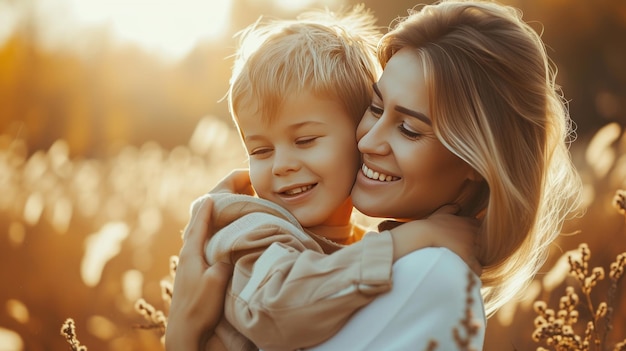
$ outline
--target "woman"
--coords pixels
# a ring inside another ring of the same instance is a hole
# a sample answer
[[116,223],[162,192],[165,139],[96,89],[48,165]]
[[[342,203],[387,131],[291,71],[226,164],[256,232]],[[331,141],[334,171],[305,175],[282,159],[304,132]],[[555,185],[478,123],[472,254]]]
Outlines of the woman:
[[[565,217],[575,206],[581,185],[569,157],[567,141],[570,123],[563,100],[555,84],[555,75],[540,37],[522,20],[519,11],[493,2],[473,1],[443,1],[412,12],[384,36],[379,45],[379,60],[385,70],[375,88],[375,96],[357,131],[364,170],[357,178],[352,194],[354,206],[368,216],[410,220],[422,218],[450,200],[461,204],[462,214],[481,218],[478,259],[483,266],[482,282],[483,316],[489,316],[524,287],[544,262],[549,244],[556,238]],[[350,345],[352,349],[401,348],[435,337],[441,350],[447,334],[453,340],[449,327],[459,321],[446,319],[446,303],[449,296],[466,296],[463,288],[441,294],[441,288],[448,286],[429,279],[413,289],[424,293],[404,302],[402,318],[413,316],[414,326],[399,322],[400,316],[389,316],[384,320],[372,320],[369,312],[388,296],[382,296],[356,314],[338,335],[321,345],[318,349],[333,349],[335,345]],[[458,182],[448,169],[460,159],[473,168],[475,176],[471,184]],[[420,271],[432,250],[419,250],[410,255],[411,259],[396,263],[394,267],[407,266]],[[365,327],[373,324],[391,326],[377,330],[374,340],[357,345]],[[428,312],[437,317],[428,323],[441,324],[440,328],[428,329],[419,320]],[[173,320],[180,321],[187,313],[173,303]],[[404,275],[399,275],[390,294],[402,290]],[[206,333],[212,325],[204,315],[198,316]],[[181,256],[181,263],[190,250],[185,242]],[[176,282],[179,286],[191,281],[185,276]],[[191,223],[189,232],[203,233]],[[482,335],[478,334],[474,345],[482,345]],[[444,258],[439,264],[450,263],[455,257]],[[456,278],[464,273],[450,271]]]

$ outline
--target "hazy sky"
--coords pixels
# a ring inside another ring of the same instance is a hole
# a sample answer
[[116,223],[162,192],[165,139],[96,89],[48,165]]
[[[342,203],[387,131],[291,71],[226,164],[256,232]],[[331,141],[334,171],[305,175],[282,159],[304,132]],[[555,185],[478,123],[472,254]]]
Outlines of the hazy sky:
[[[182,57],[191,50],[200,39],[205,40],[224,35],[231,18],[232,0],[181,0],[177,1],[167,0],[36,0],[18,1],[0,0],[0,45],[9,37],[21,19],[30,18],[37,28],[37,39],[41,45],[48,47],[62,45],[77,48],[89,44],[90,35],[84,35],[97,31],[110,33],[113,38],[139,44],[147,49],[154,50],[172,58]],[[289,8],[305,7],[315,4],[316,0],[258,0]]]

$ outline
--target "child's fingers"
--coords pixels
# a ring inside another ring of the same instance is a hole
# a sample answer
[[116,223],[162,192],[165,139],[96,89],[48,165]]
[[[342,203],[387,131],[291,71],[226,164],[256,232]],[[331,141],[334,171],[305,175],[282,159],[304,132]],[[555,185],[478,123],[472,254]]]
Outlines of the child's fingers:
[[185,229],[183,235],[183,249],[187,246],[202,248],[203,244],[207,238],[209,225],[211,218],[211,213],[213,205],[213,201],[210,196],[207,194],[194,201],[191,207],[191,217],[188,224]]
[[254,191],[251,184],[250,177],[248,169],[235,169],[228,175],[221,180],[211,192],[212,193],[234,193],[239,194],[254,195]]
[[210,193],[207,193],[197,198],[191,203],[190,208],[190,222],[196,214],[206,199],[211,197]]

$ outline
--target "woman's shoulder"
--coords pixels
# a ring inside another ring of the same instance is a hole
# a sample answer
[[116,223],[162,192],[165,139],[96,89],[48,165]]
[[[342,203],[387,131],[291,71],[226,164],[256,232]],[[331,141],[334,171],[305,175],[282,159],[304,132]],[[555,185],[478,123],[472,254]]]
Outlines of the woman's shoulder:
[[480,285],[480,278],[475,274],[472,271],[460,257],[448,249],[440,247],[433,247],[417,250],[399,259],[394,265],[394,269],[400,271],[408,270],[414,274],[419,273],[419,279],[423,280],[428,278],[428,281],[422,282],[429,285],[446,284],[452,284],[459,287],[459,283],[470,279],[477,280]]
[[[486,323],[480,290],[480,280],[467,266],[462,259],[448,249],[440,248],[425,248],[413,252],[396,261],[393,266],[393,286],[391,291],[380,296],[356,313],[344,328],[334,337],[313,350],[321,351],[342,349],[361,350],[403,350],[412,349],[423,350],[427,348],[429,340],[437,340],[441,350],[456,349],[453,339],[453,331],[471,309],[472,321],[480,327],[472,341],[472,346],[477,349],[482,349]],[[469,274],[473,275],[473,282],[470,288]],[[468,296],[472,297],[470,304]]]
[[[428,305],[438,306],[438,314],[448,310],[457,313],[464,310],[468,307],[474,311],[474,316],[482,320],[485,320],[483,300],[481,293],[481,280],[465,263],[461,258],[451,251],[445,248],[425,248],[408,254],[396,262],[393,267],[393,291],[404,291],[405,296],[411,296],[409,300],[419,300],[420,304],[408,307],[419,309],[422,313],[433,310]],[[466,305],[471,296],[471,306]]]

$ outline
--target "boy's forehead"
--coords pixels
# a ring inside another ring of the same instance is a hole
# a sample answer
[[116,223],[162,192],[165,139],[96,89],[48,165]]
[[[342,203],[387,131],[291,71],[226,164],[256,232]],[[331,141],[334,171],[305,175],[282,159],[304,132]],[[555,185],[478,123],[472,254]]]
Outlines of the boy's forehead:
[[[271,125],[275,123],[280,122],[290,116],[310,113],[314,113],[316,109],[322,109],[319,102],[331,102],[335,105],[337,110],[345,110],[345,104],[339,97],[338,92],[319,91],[315,89],[306,87],[301,89],[296,89],[285,94],[278,92],[261,96],[251,94],[248,99],[242,100],[239,104],[238,115],[254,116],[260,123]],[[327,105],[323,107],[327,110]]]
[[326,94],[322,95],[309,92],[290,94],[279,103],[275,103],[271,105],[265,104],[260,105],[256,104],[244,104],[239,110],[237,116],[237,123],[241,131],[244,136],[250,136],[256,132],[260,132],[264,130],[280,128],[287,128],[293,130],[307,126],[324,125],[332,125],[339,118],[350,118],[344,104],[336,95],[332,96]]

